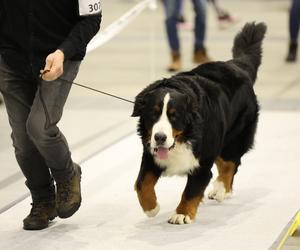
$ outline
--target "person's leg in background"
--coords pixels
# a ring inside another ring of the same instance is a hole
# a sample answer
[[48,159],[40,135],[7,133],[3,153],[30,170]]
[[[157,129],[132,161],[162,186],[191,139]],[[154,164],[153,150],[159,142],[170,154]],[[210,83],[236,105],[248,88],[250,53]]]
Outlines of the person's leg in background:
[[177,21],[179,23],[185,23],[186,21],[185,17],[184,16],[184,8],[183,4],[184,0],[181,0],[178,9],[179,7],[179,15]]
[[219,24],[219,28],[222,29],[224,29],[230,27],[238,22],[238,19],[234,18],[228,11],[223,8],[222,9],[219,5],[219,2],[216,0],[208,0],[212,5],[215,12],[217,16],[217,20]]
[[288,54],[286,60],[288,62],[294,62],[297,60],[298,40],[299,31],[300,25],[300,0],[292,0],[292,2],[289,14],[289,37],[290,41],[289,42],[289,49]]
[[206,32],[206,12],[207,0],[192,0],[193,2],[195,13],[195,36],[194,51],[194,55],[193,59],[194,63],[200,64],[205,63],[210,61],[210,59],[207,54],[206,49],[204,44]]
[[168,71],[179,71],[181,68],[180,41],[178,36],[177,23],[180,10],[181,0],[163,0],[163,5],[164,5],[166,20],[165,18],[165,23],[166,31],[168,39],[169,46],[171,50],[171,63],[168,68]]
[[181,0],[180,2],[179,9],[179,17],[177,19],[177,23],[178,29],[183,30],[193,30],[194,28],[194,24],[188,21],[185,16],[184,11],[184,4],[183,4],[185,0]]

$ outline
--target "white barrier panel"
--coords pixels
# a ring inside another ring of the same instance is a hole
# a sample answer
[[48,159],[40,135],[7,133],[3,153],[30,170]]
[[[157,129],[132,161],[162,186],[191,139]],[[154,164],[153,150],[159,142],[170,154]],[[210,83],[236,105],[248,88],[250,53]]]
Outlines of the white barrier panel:
[[157,5],[156,0],[144,0],[131,9],[122,16],[117,20],[111,24],[92,39],[87,48],[87,53],[88,53],[109,41],[123,29],[131,22],[141,13],[147,8],[149,8],[153,10],[157,8]]

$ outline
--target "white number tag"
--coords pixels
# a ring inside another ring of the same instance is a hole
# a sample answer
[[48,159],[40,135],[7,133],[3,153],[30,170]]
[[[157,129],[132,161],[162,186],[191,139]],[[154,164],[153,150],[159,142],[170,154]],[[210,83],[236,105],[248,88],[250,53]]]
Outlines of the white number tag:
[[101,1],[99,0],[78,0],[79,4],[79,12],[80,16],[83,16],[96,14],[101,12]]

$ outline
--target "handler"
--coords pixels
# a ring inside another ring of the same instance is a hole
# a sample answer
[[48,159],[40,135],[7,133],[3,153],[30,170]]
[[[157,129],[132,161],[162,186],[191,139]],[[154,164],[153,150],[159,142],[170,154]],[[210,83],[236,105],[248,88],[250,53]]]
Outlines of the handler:
[[48,227],[49,220],[53,220],[57,215],[61,218],[71,217],[78,209],[81,203],[81,193],[80,189],[81,171],[80,167],[72,161],[71,154],[66,139],[57,126],[62,116],[64,105],[67,99],[71,86],[68,82],[73,82],[78,72],[80,64],[85,55],[87,44],[99,30],[102,16],[100,0],[61,0],[57,1],[49,0],[20,0],[16,1],[6,0],[0,0],[0,90],[3,96],[11,128],[13,144],[17,161],[26,179],[26,184],[30,191],[32,199],[32,208],[29,215],[23,220],[23,228],[27,230],[38,230]]

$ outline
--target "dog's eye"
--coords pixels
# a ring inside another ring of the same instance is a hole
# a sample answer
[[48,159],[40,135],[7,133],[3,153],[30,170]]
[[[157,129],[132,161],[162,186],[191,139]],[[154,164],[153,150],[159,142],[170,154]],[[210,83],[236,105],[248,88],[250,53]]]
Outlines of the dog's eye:
[[169,110],[168,111],[168,116],[170,121],[175,121],[177,117],[177,114],[176,109],[172,108]]
[[153,120],[156,120],[158,118],[158,114],[155,113],[151,116]]
[[161,113],[157,112],[154,111],[150,113],[150,117],[154,120],[157,120],[160,114]]
[[176,116],[174,112],[173,114],[169,114],[169,120],[172,121],[176,121]]

